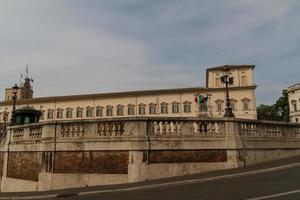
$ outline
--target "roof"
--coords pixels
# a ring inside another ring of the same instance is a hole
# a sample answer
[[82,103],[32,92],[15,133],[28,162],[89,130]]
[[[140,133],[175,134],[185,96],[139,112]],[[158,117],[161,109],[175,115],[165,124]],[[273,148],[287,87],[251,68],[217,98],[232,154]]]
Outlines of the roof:
[[291,86],[290,85],[287,89],[288,92],[292,92],[296,90],[300,89],[300,83],[296,83],[298,84],[295,84]]
[[15,112],[15,114],[30,114],[41,115],[41,111],[35,109],[29,106],[26,106],[19,109],[16,109]]
[[250,68],[254,69],[255,67],[255,65],[243,64],[241,65],[225,65],[209,68],[208,67],[207,71],[216,70],[222,70],[226,68],[231,68],[229,69],[238,68]]
[[[18,100],[18,103],[23,104],[51,102],[60,101],[84,100],[89,100],[95,98],[111,98],[122,97],[139,96],[144,95],[163,94],[167,94],[177,92],[177,93],[192,92],[198,92],[202,90],[202,91],[207,89],[206,88],[200,87],[193,87],[189,88],[183,88],[165,89],[151,90],[131,91],[120,92],[104,93],[89,94],[79,95],[58,96],[46,97],[42,97],[30,99],[24,99]],[[9,105],[13,103],[10,101],[2,101],[4,102],[0,102],[0,106],[3,105]]]

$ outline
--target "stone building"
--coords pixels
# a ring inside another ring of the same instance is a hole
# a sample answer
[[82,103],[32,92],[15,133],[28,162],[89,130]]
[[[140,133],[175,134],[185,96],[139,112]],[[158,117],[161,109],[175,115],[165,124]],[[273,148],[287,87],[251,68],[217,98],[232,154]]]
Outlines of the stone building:
[[[30,106],[41,111],[42,113],[41,121],[58,120],[63,120],[88,118],[104,118],[127,117],[153,117],[157,116],[162,117],[190,117],[201,116],[218,118],[223,117],[225,109],[225,97],[224,86],[221,81],[221,77],[226,74],[234,79],[234,83],[230,85],[230,90],[231,106],[237,118],[252,119],[257,119],[255,91],[256,87],[253,78],[254,65],[226,65],[207,69],[206,76],[206,87],[181,88],[154,90],[136,91],[79,95],[44,97],[33,98],[33,92],[31,84],[31,80],[27,77],[17,93],[17,108],[25,106]],[[10,119],[12,108],[12,88],[6,89],[5,100],[0,103],[0,122],[6,119]]]
[[293,85],[287,88],[288,95],[289,99],[290,115],[290,121],[293,122],[300,122],[300,83]]

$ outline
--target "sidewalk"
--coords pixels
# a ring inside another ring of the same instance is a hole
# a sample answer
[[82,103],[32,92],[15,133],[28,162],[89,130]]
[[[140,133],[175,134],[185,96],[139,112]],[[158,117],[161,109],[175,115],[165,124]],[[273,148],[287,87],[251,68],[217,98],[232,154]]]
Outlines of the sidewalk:
[[153,185],[172,185],[172,183],[182,181],[191,182],[194,180],[200,180],[202,179],[208,181],[207,179],[215,180],[214,178],[222,177],[226,178],[226,176],[230,177],[232,175],[237,175],[243,173],[273,168],[275,167],[284,166],[290,165],[294,163],[300,163],[300,156],[291,158],[287,159],[284,159],[267,163],[259,164],[245,167],[236,169],[231,169],[198,174],[176,177],[162,179],[144,182],[127,184],[114,185],[100,186],[96,186],[81,188],[77,188],[58,190],[49,191],[41,192],[29,192],[7,193],[0,193],[0,199],[39,199],[43,198],[66,197],[76,196],[82,193],[92,193],[93,191],[98,192],[102,191],[103,192],[112,192],[115,190],[126,190],[131,188],[136,189],[145,187]]

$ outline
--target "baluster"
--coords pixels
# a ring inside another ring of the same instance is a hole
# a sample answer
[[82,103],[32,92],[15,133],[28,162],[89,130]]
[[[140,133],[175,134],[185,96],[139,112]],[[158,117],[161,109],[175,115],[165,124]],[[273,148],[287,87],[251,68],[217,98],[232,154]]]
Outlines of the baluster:
[[173,120],[170,124],[171,132],[174,136],[176,133],[176,128],[174,122],[173,124]]
[[193,123],[193,132],[194,134],[198,134],[199,132],[199,127],[198,123],[194,122]]
[[167,135],[169,135],[171,132],[171,128],[169,123],[167,122],[165,122],[166,134]]
[[164,135],[165,131],[165,128],[163,122],[159,122],[160,135]]
[[154,135],[158,135],[159,133],[159,126],[157,122],[155,121],[153,125],[154,125]]

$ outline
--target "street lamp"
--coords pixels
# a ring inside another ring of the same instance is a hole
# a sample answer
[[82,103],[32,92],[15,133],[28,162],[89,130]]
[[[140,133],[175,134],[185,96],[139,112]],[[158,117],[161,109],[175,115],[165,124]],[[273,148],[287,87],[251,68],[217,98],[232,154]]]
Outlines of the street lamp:
[[228,76],[227,71],[230,71],[226,68],[223,69],[226,71],[225,75],[221,77],[221,80],[224,85],[225,83],[226,93],[226,107],[224,117],[229,117],[233,118],[235,117],[232,111],[232,108],[230,102],[229,91],[228,86],[229,84],[233,84],[233,77],[229,77],[229,74]]
[[12,96],[13,100],[13,107],[11,121],[12,125],[16,124],[15,123],[15,115],[16,105],[17,95],[19,88],[16,83],[12,88],[13,94],[13,98]]

